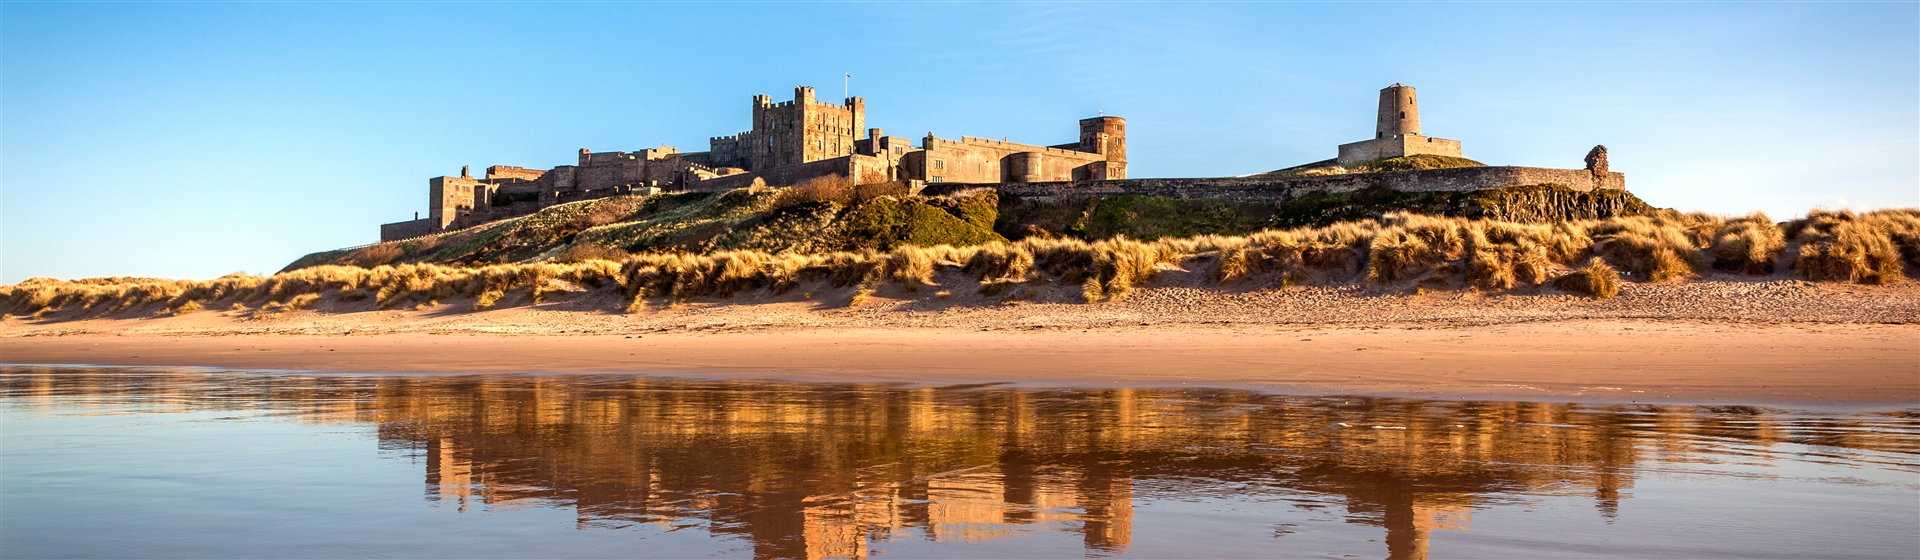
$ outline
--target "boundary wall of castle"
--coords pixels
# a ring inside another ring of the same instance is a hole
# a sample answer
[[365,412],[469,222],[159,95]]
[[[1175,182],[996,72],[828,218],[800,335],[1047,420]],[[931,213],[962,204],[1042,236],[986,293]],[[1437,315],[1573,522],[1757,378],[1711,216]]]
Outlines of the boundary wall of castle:
[[756,180],[760,180],[762,185],[777,187],[794,185],[811,179],[828,176],[850,177],[860,182],[880,182],[892,179],[892,164],[885,158],[856,154],[770,169],[766,171],[742,173],[717,177],[686,185],[686,190],[708,192],[729,190],[753,186]]
[[1029,198],[1140,195],[1185,199],[1207,198],[1248,201],[1289,200],[1311,192],[1339,193],[1378,187],[1407,192],[1459,192],[1554,183],[1580,191],[1589,191],[1599,188],[1625,190],[1625,179],[1622,173],[1597,173],[1587,170],[1500,166],[1386,172],[1340,175],[1280,178],[1184,178],[1033,182],[1029,183],[928,183],[919,194],[942,195],[975,188],[992,188],[1001,194]]
[[382,242],[419,237],[432,234],[436,232],[431,218],[421,218],[413,220],[400,222],[381,224],[380,229],[380,238]]

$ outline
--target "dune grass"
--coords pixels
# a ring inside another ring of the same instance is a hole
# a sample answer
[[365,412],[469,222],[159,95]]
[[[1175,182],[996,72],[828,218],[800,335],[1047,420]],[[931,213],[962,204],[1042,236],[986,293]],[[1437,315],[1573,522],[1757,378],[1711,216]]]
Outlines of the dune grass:
[[1904,264],[1920,265],[1920,210],[1904,209],[1879,211],[1859,214],[1849,211],[1816,211],[1801,219],[1788,223],[1783,234],[1799,242],[1792,268],[1810,280],[1823,280],[1875,284],[1885,284],[1905,278]]
[[1618,294],[1620,277],[1617,271],[1602,260],[1596,257],[1585,266],[1554,279],[1552,284],[1555,288],[1569,292],[1583,294],[1602,299],[1611,298]]
[[855,290],[854,300],[864,304],[887,282],[912,292],[934,284],[943,271],[956,271],[977,282],[982,295],[1031,298],[1036,285],[1078,286],[1085,302],[1121,299],[1169,267],[1208,267],[1207,277],[1219,284],[1265,282],[1272,285],[1360,282],[1392,289],[1456,286],[1485,291],[1505,291],[1542,286],[1604,298],[1619,292],[1621,281],[1664,282],[1698,276],[1712,269],[1755,275],[1772,273],[1779,262],[1808,280],[1883,284],[1905,278],[1904,266],[1920,266],[1920,210],[1898,209],[1869,212],[1819,211],[1780,225],[1759,214],[1730,218],[1694,213],[1661,212],[1648,216],[1536,224],[1395,213],[1376,219],[1315,227],[1268,230],[1242,236],[1205,235],[1144,241],[1120,237],[1096,241],[1042,236],[963,247],[905,245],[886,251],[868,249],[810,254],[735,250],[698,254],[679,252],[624,255],[610,251],[573,251],[542,262],[465,266],[413,263],[366,266],[325,265],[264,276],[236,274],[206,281],[119,277],[64,280],[37,278],[0,288],[0,313],[44,318],[59,312],[67,319],[127,313],[183,315],[201,309],[254,310],[255,316],[367,300],[384,309],[469,297],[475,310],[494,308],[518,292],[535,304],[558,292],[606,289],[624,295],[630,312],[643,310],[647,299],[682,301],[699,297],[726,297],[759,289],[780,295],[812,281]]

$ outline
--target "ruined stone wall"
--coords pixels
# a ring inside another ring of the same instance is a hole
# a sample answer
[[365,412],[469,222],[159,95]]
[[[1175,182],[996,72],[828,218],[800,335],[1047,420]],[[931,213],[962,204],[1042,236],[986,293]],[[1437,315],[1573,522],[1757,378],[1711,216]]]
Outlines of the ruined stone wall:
[[1559,184],[1584,193],[1599,188],[1624,190],[1624,175],[1619,173],[1596,173],[1586,170],[1521,167],[1473,167],[1290,178],[1181,178],[1019,183],[930,183],[920,192],[931,195],[946,194],[971,188],[992,187],[1002,194],[1030,198],[1036,197],[1109,196],[1132,194],[1184,199],[1209,198],[1248,201],[1289,200],[1313,191],[1338,193],[1377,187],[1407,192],[1466,191],[1527,185]]

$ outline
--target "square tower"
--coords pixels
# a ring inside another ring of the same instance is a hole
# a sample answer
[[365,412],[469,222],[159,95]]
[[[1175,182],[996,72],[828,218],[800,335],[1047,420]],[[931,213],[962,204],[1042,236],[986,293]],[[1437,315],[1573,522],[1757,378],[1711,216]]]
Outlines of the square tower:
[[734,145],[726,146],[728,152],[744,155],[745,168],[750,171],[758,171],[851,155],[854,150],[854,142],[865,128],[864,99],[850,96],[841,104],[817,101],[813,87],[801,86],[795,89],[793,101],[774,103],[768,95],[754,96],[752,131],[728,138]]

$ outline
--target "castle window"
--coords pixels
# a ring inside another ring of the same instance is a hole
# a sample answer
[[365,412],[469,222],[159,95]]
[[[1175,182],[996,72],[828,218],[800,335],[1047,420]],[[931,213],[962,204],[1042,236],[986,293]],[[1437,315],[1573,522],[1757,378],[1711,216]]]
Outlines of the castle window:
[[934,162],[934,169],[945,169],[944,160],[940,160],[936,159]]
[[1408,117],[1407,116],[1406,112],[1402,111],[1401,113],[1400,111],[1400,117],[1401,119],[1405,119]]

